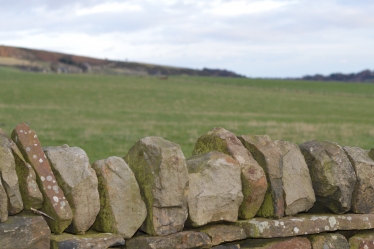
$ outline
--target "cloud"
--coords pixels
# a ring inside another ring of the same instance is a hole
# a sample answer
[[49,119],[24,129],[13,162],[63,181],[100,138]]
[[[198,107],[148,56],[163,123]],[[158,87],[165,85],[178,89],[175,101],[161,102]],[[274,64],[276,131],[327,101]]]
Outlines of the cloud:
[[218,67],[230,69],[246,75],[259,76],[300,76],[308,73],[338,71],[340,66],[344,70],[358,70],[369,66],[369,58],[374,56],[369,48],[373,46],[374,36],[372,29],[374,25],[374,3],[362,0],[353,1],[343,0],[262,0],[214,0],[208,1],[186,0],[131,0],[121,1],[111,0],[49,1],[45,0],[13,1],[6,0],[2,5],[2,25],[0,25],[0,43],[20,46],[54,50],[121,60],[127,58],[131,60],[196,68],[207,67]]

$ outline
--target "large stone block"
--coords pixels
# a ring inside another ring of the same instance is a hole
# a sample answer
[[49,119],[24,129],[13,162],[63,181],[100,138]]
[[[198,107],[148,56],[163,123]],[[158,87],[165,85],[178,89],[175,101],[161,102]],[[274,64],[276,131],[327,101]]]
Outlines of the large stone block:
[[308,167],[302,154],[299,148],[296,144],[286,141],[278,140],[274,142],[280,150],[283,158],[282,179],[284,193],[285,207],[285,215],[294,215],[301,212],[305,212],[309,210],[313,205],[316,200]]
[[0,179],[0,222],[5,222],[8,218],[8,198],[4,188]]
[[99,182],[100,204],[100,211],[93,226],[97,231],[121,234],[125,238],[131,238],[142,224],[146,216],[146,207],[141,197],[139,186],[132,171],[123,159],[118,157],[109,157],[108,159],[96,161],[92,166],[96,172]]
[[323,213],[323,212],[344,213],[351,209],[352,195],[357,179],[353,168],[343,149],[338,144],[328,141],[319,141],[313,140],[299,145],[302,152],[308,165],[316,197],[316,202],[310,212]]
[[21,152],[24,158],[33,168],[37,176],[37,183],[43,195],[43,202],[42,211],[52,217],[54,219],[46,219],[51,231],[58,234],[63,232],[70,224],[73,216],[72,211],[66,198],[63,192],[58,185],[55,176],[47,159],[43,151],[39,140],[35,132],[26,124],[23,123],[16,126],[12,133],[12,138]]
[[350,246],[347,240],[342,234],[336,233],[322,233],[324,234],[313,235],[309,237],[309,239],[311,243],[313,249],[324,249],[328,248],[345,249],[350,249]]
[[126,241],[126,249],[191,249],[200,248],[202,249],[207,248],[211,248],[211,242],[207,234],[199,232],[193,231],[184,231],[165,236],[160,237],[147,235],[143,236],[135,237],[131,239]]
[[62,146],[52,147],[45,147],[43,150],[49,161],[57,181],[70,205],[73,212],[73,217],[72,222],[66,230],[68,232],[76,234],[84,234],[93,224],[100,209],[100,204],[98,188],[98,181],[95,171],[91,168],[87,154],[80,148],[76,147],[69,147],[67,144]]
[[357,233],[357,234],[353,236],[349,239],[350,249],[374,249],[374,232],[372,231],[365,231],[363,232]]
[[31,210],[31,208],[38,209],[42,207],[43,200],[43,196],[39,188],[36,180],[36,176],[35,172],[29,163],[26,162],[23,156],[14,142],[10,140],[12,151],[15,159],[17,176],[18,176],[20,190],[23,202],[24,208],[26,210]]
[[263,203],[265,194],[268,186],[265,174],[262,168],[252,156],[250,152],[246,149],[238,138],[232,133],[222,128],[214,128],[214,129],[201,136],[196,143],[193,151],[193,155],[202,154],[213,151],[218,151],[226,154],[232,157],[238,162],[241,169],[242,189],[244,198],[238,213],[239,217],[243,219],[248,219],[254,217],[262,204]]
[[125,241],[122,236],[117,234],[104,233],[100,233],[89,231],[83,235],[74,235],[65,233],[58,235],[52,234],[50,237],[51,241],[50,249],[102,249],[107,248],[113,246],[120,246],[125,245]]
[[374,148],[373,148],[369,151],[369,155],[374,161]]
[[138,141],[130,150],[124,159],[128,164],[134,173],[139,185],[143,199],[147,207],[147,217],[141,228],[145,232],[152,235],[166,235],[177,232],[182,230],[188,215],[187,206],[188,173],[185,158],[179,145],[166,140],[160,137],[147,137]]
[[201,226],[214,221],[236,221],[238,217],[238,211],[243,199],[241,179],[241,171],[239,165],[232,157],[217,151],[213,151],[206,154],[196,155],[187,160],[187,165],[189,176],[188,206],[189,214],[187,224],[194,227]]
[[239,243],[241,249],[312,249],[311,245],[308,239],[303,237],[294,237],[296,238],[276,239],[249,239]]
[[16,249],[14,248],[23,249],[44,249],[49,248],[50,244],[50,236],[51,232],[46,222],[43,217],[35,215],[28,213],[23,213],[16,216],[10,216],[8,220],[4,223],[0,223],[0,245],[1,249]]
[[207,234],[211,240],[212,242],[212,246],[217,245],[228,242],[243,240],[247,238],[245,231],[243,228],[236,226],[224,224],[214,224],[199,228],[195,230],[201,232],[202,232]]
[[255,218],[247,220],[240,220],[234,223],[236,225],[243,228],[249,238],[264,238],[287,237],[312,234],[342,230],[359,230],[374,229],[374,214],[343,214],[339,215],[335,214],[328,214],[324,215],[314,214],[300,214],[293,217],[289,216],[276,220],[264,218]]
[[352,199],[352,211],[356,213],[374,213],[374,159],[370,158],[367,151],[360,148],[354,147],[350,147],[346,146],[342,148],[344,149],[355,171],[357,179],[357,182],[354,189]]
[[285,204],[283,193],[282,173],[283,161],[281,152],[278,147],[275,143],[271,141],[269,136],[265,135],[257,135],[253,136],[247,135],[243,135],[239,137],[239,138],[245,147],[248,149],[259,164],[264,170],[267,176],[268,182],[268,189],[266,193],[264,202],[256,215],[263,217],[268,217],[279,218],[284,216]]
[[9,139],[2,129],[0,129],[0,179],[3,183],[3,187],[8,197],[8,213],[11,215],[17,214],[23,210],[23,203],[21,195],[19,188],[19,184],[18,177],[16,171],[15,159],[12,153],[11,146]]

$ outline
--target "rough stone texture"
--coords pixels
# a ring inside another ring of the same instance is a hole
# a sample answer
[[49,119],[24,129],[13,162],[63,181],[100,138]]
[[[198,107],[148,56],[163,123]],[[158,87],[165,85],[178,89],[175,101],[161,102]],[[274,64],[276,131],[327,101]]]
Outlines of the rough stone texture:
[[111,246],[118,246],[125,245],[125,241],[121,235],[108,233],[100,233],[89,231],[84,235],[74,235],[65,233],[58,235],[52,234],[50,238],[51,239],[50,246],[51,249],[99,249],[107,248]]
[[214,151],[206,154],[196,155],[187,160],[187,165],[189,176],[188,206],[189,214],[187,224],[194,227],[201,226],[214,221],[236,221],[238,217],[238,211],[243,199],[241,179],[241,171],[238,163],[231,157],[218,151]]
[[284,217],[278,220],[275,220],[263,218],[256,218],[248,220],[241,220],[234,223],[236,225],[243,228],[246,232],[248,238],[263,238],[286,237],[311,234],[341,230],[359,230],[374,229],[374,214],[344,214],[340,215],[334,214],[319,215],[307,214],[300,214],[292,217]]
[[299,145],[308,165],[316,197],[316,202],[310,212],[323,213],[323,212],[344,213],[351,209],[352,194],[356,183],[356,176],[353,168],[343,149],[338,144],[328,141],[319,141],[313,140]]
[[51,233],[49,228],[46,222],[43,217],[35,215],[28,213],[23,213],[16,216],[10,216],[8,220],[4,223],[0,223],[0,245],[1,249],[43,249],[49,248],[50,244],[50,239],[49,237]]
[[36,176],[35,172],[29,163],[26,162],[23,156],[19,150],[16,144],[10,139],[10,143],[15,160],[16,166],[16,172],[18,177],[20,190],[23,202],[24,208],[26,210],[30,210],[30,208],[39,209],[42,207],[43,200],[43,196],[39,188],[36,180]]
[[350,249],[374,249],[374,232],[372,231],[365,231],[363,232],[357,233],[357,234],[353,236],[349,239]]
[[43,204],[42,211],[52,217],[54,219],[46,219],[51,231],[58,234],[63,232],[71,223],[73,214],[68,202],[66,199],[64,194],[58,185],[49,163],[43,151],[39,140],[35,132],[26,124],[23,123],[16,126],[12,133],[12,138],[21,152],[24,158],[33,168],[37,176],[37,183],[43,195]]
[[160,137],[147,137],[138,141],[130,150],[124,159],[128,164],[134,173],[140,188],[142,197],[146,204],[147,208],[147,217],[141,228],[145,232],[152,235],[166,235],[177,232],[182,230],[188,215],[187,207],[188,173],[185,158],[179,145],[166,140]]
[[374,148],[373,148],[369,151],[369,155],[374,161]]
[[108,159],[96,161],[92,166],[96,172],[99,182],[100,204],[100,211],[92,228],[102,232],[108,232],[121,234],[125,238],[131,238],[142,224],[146,216],[146,208],[140,194],[140,189],[133,173],[129,167],[123,159],[118,157],[109,157]]
[[212,246],[217,245],[227,242],[235,241],[239,240],[243,240],[247,238],[246,234],[243,228],[237,226],[221,224],[217,224],[215,225],[210,225],[197,229],[196,230],[200,232],[206,233],[210,238],[212,242]]
[[296,144],[286,141],[278,140],[274,142],[278,147],[281,152],[283,159],[283,165],[282,180],[284,192],[285,206],[285,215],[294,215],[301,212],[305,212],[309,210],[313,205],[316,200],[308,167],[302,154],[299,148]]
[[100,209],[100,204],[98,188],[98,181],[95,171],[91,168],[87,154],[80,148],[76,147],[70,147],[67,145],[62,145],[64,146],[42,148],[49,161],[57,181],[70,205],[73,212],[73,217],[72,222],[66,230],[68,232],[76,234],[84,234],[93,224]]
[[211,248],[211,242],[207,234],[199,232],[191,231],[184,231],[165,236],[160,237],[150,236],[148,235],[136,237],[126,241],[126,248],[129,249],[177,249],[200,248]]
[[201,136],[197,141],[194,148],[193,155],[202,154],[216,150],[231,156],[239,163],[241,169],[242,189],[244,198],[238,213],[239,218],[246,219],[253,218],[256,214],[263,202],[266,191],[268,186],[265,174],[263,170],[251,154],[234,134],[222,128],[214,128],[214,129]]
[[17,214],[23,210],[23,203],[21,195],[19,188],[18,175],[17,177],[16,169],[15,160],[13,156],[9,139],[2,129],[0,129],[0,180],[1,180],[6,193],[8,197],[8,213],[11,215]]
[[332,248],[341,249],[350,249],[350,246],[346,238],[342,235],[338,233],[325,233],[323,234],[313,235],[309,237],[309,239],[311,243],[313,249],[328,249]]
[[296,238],[278,239],[255,239],[257,240],[250,239],[240,243],[240,247],[238,248],[245,249],[312,249],[311,245],[308,239],[304,237],[294,237]]
[[4,188],[3,187],[1,180],[0,181],[0,222],[5,222],[8,218],[8,198]]
[[355,171],[357,179],[357,182],[354,189],[352,199],[352,211],[356,213],[374,213],[374,160],[370,158],[367,151],[360,148],[354,147],[350,147],[346,146],[342,148],[344,149]]
[[268,189],[266,193],[264,201],[259,210],[257,215],[263,217],[268,217],[279,218],[284,216],[285,206],[285,201],[283,195],[282,170],[283,164],[282,156],[281,152],[274,142],[271,141],[269,136],[265,135],[259,135],[253,136],[247,135],[243,135],[239,137],[239,138],[245,147],[248,149],[259,164],[264,170],[267,176],[268,182]]

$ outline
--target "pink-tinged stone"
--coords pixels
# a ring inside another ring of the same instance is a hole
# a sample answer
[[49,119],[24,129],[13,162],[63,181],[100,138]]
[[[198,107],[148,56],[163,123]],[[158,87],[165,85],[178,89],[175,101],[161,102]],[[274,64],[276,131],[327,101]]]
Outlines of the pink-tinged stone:
[[0,179],[3,183],[3,187],[7,195],[8,199],[8,213],[11,215],[17,214],[23,210],[23,203],[19,187],[19,183],[17,174],[16,169],[15,160],[13,156],[8,136],[4,132],[1,128],[0,130]]
[[312,249],[311,245],[308,239],[304,237],[294,237],[296,238],[278,239],[250,239],[240,243],[240,247],[238,248],[245,249]]
[[200,248],[202,249],[207,248],[211,248],[211,242],[207,234],[199,232],[193,231],[183,231],[177,233],[165,236],[151,236],[147,235],[143,236],[135,237],[126,241],[126,249],[189,249]]
[[56,178],[46,157],[43,151],[39,140],[35,132],[26,124],[23,123],[16,126],[12,133],[12,138],[18,147],[25,159],[33,168],[37,176],[37,183],[43,195],[44,200],[42,210],[44,212],[54,219],[46,219],[51,230],[53,232],[58,234],[63,232],[68,227],[72,220],[73,214],[68,202],[63,192],[57,184]]
[[238,221],[233,224],[243,228],[246,232],[248,238],[264,238],[287,237],[312,234],[342,230],[365,230],[374,228],[374,214],[344,214],[340,215],[336,214],[326,214],[322,215],[316,214],[302,214],[291,217],[286,217],[276,220],[261,218],[257,218]]
[[44,218],[40,216],[29,213],[24,212],[20,214],[15,216],[10,216],[8,220],[4,223],[0,223],[0,249],[45,249],[50,247],[50,237],[51,233],[49,228]]
[[357,233],[357,234],[353,236],[349,239],[350,249],[374,249],[374,232],[372,231],[365,231],[363,232]]
[[238,212],[239,218],[246,219],[252,218],[256,215],[264,200],[265,194],[268,188],[268,185],[264,171],[251,154],[243,145],[239,139],[232,133],[223,128],[217,128],[213,129],[197,139],[193,152],[193,155],[204,154],[215,150],[221,152],[230,156],[239,163],[239,167],[241,168],[242,192],[244,197]]

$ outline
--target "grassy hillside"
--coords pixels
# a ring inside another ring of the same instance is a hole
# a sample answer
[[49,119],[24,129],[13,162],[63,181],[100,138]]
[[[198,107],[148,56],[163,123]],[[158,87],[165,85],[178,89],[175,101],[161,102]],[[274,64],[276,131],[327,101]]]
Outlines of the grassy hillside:
[[52,146],[66,144],[82,147],[93,161],[115,155],[123,157],[135,142],[144,136],[161,136],[181,145],[186,157],[190,156],[194,143],[199,136],[214,127],[221,126],[237,134],[268,134],[273,139],[282,139],[299,143],[314,139],[335,141],[342,145],[358,146],[367,149],[374,147],[374,84],[320,83],[315,82],[196,77],[169,77],[168,81],[152,77],[143,77],[92,75],[70,75],[22,73],[0,67],[0,127],[10,134],[13,128],[20,122],[27,122],[38,134],[43,146]]

